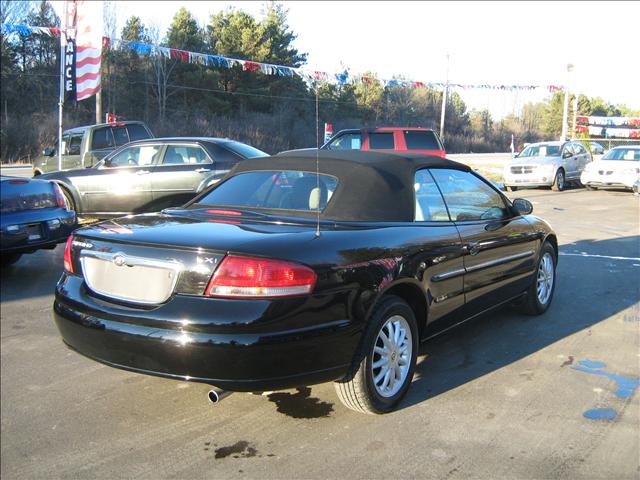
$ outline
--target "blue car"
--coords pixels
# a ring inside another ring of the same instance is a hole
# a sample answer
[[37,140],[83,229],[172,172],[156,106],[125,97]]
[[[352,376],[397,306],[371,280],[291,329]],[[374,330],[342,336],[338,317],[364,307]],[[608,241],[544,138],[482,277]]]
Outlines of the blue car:
[[31,253],[39,249],[53,249],[59,243],[64,242],[77,225],[75,212],[69,209],[61,189],[53,182],[34,179],[8,177],[2,176],[0,180],[0,255],[2,267],[15,263],[25,253]]

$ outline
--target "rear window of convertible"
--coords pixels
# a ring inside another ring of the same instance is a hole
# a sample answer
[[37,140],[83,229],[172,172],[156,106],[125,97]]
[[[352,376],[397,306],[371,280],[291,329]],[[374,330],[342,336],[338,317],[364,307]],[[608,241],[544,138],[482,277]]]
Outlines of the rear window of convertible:
[[317,176],[315,172],[291,171],[256,171],[239,173],[217,186],[196,203],[200,205],[221,205],[242,208],[284,209],[289,210],[307,211],[324,210],[336,189],[338,182],[335,177],[323,174]]

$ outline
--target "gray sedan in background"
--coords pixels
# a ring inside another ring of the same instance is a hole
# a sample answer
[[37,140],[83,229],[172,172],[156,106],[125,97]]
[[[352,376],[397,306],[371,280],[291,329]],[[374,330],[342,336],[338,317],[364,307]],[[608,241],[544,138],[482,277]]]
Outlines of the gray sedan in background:
[[155,211],[185,203],[206,188],[219,180],[237,163],[244,159],[269,155],[249,145],[228,139],[212,138],[155,138],[130,143],[119,148],[94,165],[85,168],[62,171],[41,175],[39,179],[54,181],[60,186],[69,206],[80,215],[105,218],[128,214]]

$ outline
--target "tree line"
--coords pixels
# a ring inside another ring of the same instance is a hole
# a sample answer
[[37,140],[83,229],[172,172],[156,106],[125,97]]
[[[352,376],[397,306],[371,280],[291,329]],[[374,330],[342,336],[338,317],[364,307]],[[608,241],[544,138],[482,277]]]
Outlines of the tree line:
[[[418,126],[438,129],[443,92],[426,87],[412,88],[396,85],[384,87],[380,82],[308,85],[299,77],[269,76],[235,67],[230,69],[206,67],[159,56],[141,55],[116,43],[102,52],[103,111],[116,114],[119,119],[144,120],[157,136],[219,136],[237,139],[272,153],[287,149],[314,146],[323,139],[316,137],[316,98],[317,94],[320,129],[325,122],[333,123],[334,129],[370,126]],[[296,36],[287,23],[287,11],[280,3],[266,2],[260,19],[238,9],[228,9],[212,15],[203,26],[185,7],[177,11],[166,33],[134,16],[129,18],[120,32],[115,31],[118,2],[105,2],[105,27],[107,36],[129,41],[149,43],[179,49],[295,67],[303,66],[308,56],[294,47]],[[46,146],[54,144],[57,130],[57,110],[59,82],[59,39],[54,37],[3,33],[1,40],[1,157],[3,161],[27,160],[34,157]],[[519,143],[558,138],[561,130],[563,94],[557,91],[543,102],[526,104],[520,112],[495,121],[488,110],[470,110],[456,91],[448,95],[446,107],[446,147],[449,152],[485,152],[508,151],[512,133]],[[2,0],[2,21],[49,27],[60,26],[60,21],[48,1]],[[578,115],[638,115],[622,105],[613,106],[600,99],[579,95]],[[64,128],[95,123],[95,101],[89,100],[65,105]],[[375,78],[375,73],[365,72],[366,77]]]

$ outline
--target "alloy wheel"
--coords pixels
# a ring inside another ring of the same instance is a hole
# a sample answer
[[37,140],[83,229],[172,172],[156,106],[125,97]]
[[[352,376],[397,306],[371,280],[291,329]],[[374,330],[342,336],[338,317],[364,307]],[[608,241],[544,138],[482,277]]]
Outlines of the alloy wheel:
[[553,289],[554,275],[554,270],[553,259],[549,253],[545,253],[540,262],[537,275],[537,297],[541,305],[546,305],[551,295]]
[[385,323],[379,331],[373,351],[371,366],[373,382],[377,393],[383,397],[392,397],[401,389],[407,378],[411,363],[413,343],[411,330],[406,319],[400,315],[392,315]]

